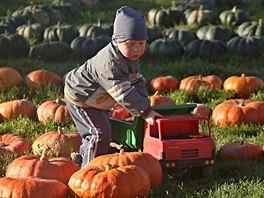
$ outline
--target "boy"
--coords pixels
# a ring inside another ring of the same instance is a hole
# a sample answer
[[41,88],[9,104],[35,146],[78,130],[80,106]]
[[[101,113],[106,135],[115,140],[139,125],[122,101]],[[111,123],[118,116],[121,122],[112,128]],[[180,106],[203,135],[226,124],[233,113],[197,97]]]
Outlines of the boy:
[[150,124],[154,124],[154,118],[161,115],[152,110],[148,98],[148,94],[144,82],[144,78],[139,72],[139,64],[138,59],[144,54],[147,37],[147,29],[144,16],[139,13],[135,10],[126,6],[124,6],[117,10],[114,25],[112,40],[109,44],[98,52],[95,56],[88,60],[81,66],[70,71],[67,76],[65,82],[65,96],[66,102],[73,120],[76,126],[78,131],[82,137],[82,144],[80,148],[80,154],[82,157],[82,163],[81,167],[83,168],[95,157],[107,153],[110,146],[111,132],[110,121],[108,111],[117,103],[129,110],[133,116],[141,116]]

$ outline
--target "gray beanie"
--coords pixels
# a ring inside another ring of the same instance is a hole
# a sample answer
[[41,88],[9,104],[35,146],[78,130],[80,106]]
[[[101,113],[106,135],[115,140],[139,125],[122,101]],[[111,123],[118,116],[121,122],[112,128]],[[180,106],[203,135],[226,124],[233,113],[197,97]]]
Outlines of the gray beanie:
[[118,9],[116,13],[116,17],[114,23],[114,29],[112,39],[117,42],[122,42],[128,40],[147,40],[148,36],[147,33],[147,29],[144,16],[135,10],[129,7],[125,6],[124,6],[119,9]]

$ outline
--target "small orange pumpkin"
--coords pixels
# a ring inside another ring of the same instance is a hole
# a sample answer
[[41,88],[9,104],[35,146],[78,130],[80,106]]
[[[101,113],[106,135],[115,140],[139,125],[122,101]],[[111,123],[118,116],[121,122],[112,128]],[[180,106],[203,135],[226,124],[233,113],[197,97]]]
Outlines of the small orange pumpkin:
[[177,89],[179,88],[179,83],[177,79],[175,77],[171,76],[161,76],[156,78],[155,78],[151,80],[150,85],[150,91],[153,93],[155,93],[157,90],[159,94],[163,93],[172,92]]
[[215,125],[225,127],[223,126],[230,125],[237,125],[241,124],[258,123],[263,124],[264,122],[264,101],[254,101],[246,99],[231,99],[226,101],[225,101],[215,107],[212,113],[212,120]]
[[23,81],[23,79],[21,75],[14,69],[10,67],[1,67],[0,70],[0,90],[5,90],[13,86],[18,86],[22,85]]
[[64,133],[60,127],[59,127],[57,131],[51,131],[43,134],[35,139],[32,145],[32,150],[35,155],[41,155],[45,150],[45,154],[51,157],[69,157],[71,153],[77,151],[81,145],[81,136],[76,132],[70,132]]
[[5,135],[0,135],[0,156],[4,155],[6,153],[14,153],[19,154],[19,155],[24,153],[30,149],[31,145],[25,138],[20,137],[16,135],[10,134],[3,134]]
[[5,178],[0,178],[0,197],[19,198],[30,198],[45,198],[50,197],[62,198],[69,197],[70,195],[70,191],[68,187],[66,185],[59,181],[51,179],[43,179],[35,177],[19,178],[15,178],[3,177]]
[[44,179],[55,179],[67,185],[68,183],[69,178],[71,177],[73,173],[79,170],[79,168],[77,164],[76,164],[71,160],[64,157],[62,157],[50,158],[44,155],[38,156],[40,155],[24,155],[12,161],[8,166],[6,172],[6,177],[17,178],[29,177],[31,176],[38,177]]
[[220,159],[223,160],[239,160],[254,159],[258,159],[262,156],[263,152],[263,147],[258,144],[252,143],[248,143],[243,142],[239,143],[228,143],[223,145],[220,149],[218,153]]
[[179,89],[183,91],[190,92],[194,92],[202,86],[203,86],[210,89],[217,90],[215,89],[220,89],[222,86],[222,79],[215,75],[211,75],[207,76],[197,75],[199,76],[190,76],[185,78],[180,81]]
[[226,92],[230,91],[234,91],[238,96],[243,98],[247,98],[253,93],[264,86],[264,82],[259,78],[254,76],[247,76],[244,74],[240,75],[242,76],[231,76],[224,81],[223,86],[223,87]]
[[141,167],[146,171],[149,176],[151,185],[152,186],[157,187],[155,186],[161,185],[160,184],[162,180],[162,168],[159,161],[150,154],[149,153],[139,152],[125,152],[122,148],[119,153],[102,155],[95,158],[89,162],[88,166],[95,166],[102,165],[106,166],[108,164],[119,166],[134,165],[140,166]]
[[130,112],[120,105],[118,104],[116,104],[110,111],[109,113],[110,117],[121,120],[124,120],[131,117],[133,115]]
[[23,100],[17,100],[6,102],[1,103],[0,106],[0,121],[4,121],[6,119],[15,119],[21,116],[22,117],[27,117],[33,119],[37,118],[36,117],[36,112],[37,108],[33,102],[29,100],[25,99],[21,99]]
[[37,108],[37,112],[38,120],[43,123],[46,124],[50,121],[59,122],[71,122],[72,120],[67,106],[64,98],[60,99],[52,100],[49,100],[44,102]]
[[42,69],[40,70],[36,70],[31,72],[26,75],[25,82],[28,88],[32,89],[33,88],[38,85],[42,85],[46,86],[50,84],[58,86],[62,86],[63,83],[61,77],[55,73],[47,70]]
[[158,95],[158,92],[155,93],[155,94],[148,97],[148,98],[150,102],[150,106],[167,106],[174,105],[176,104],[174,100],[168,96],[166,96]]
[[145,170],[138,166],[133,165],[121,166],[119,167],[108,164],[107,166],[89,166],[74,173],[69,180],[68,185],[72,191],[80,197],[87,198],[109,197],[114,198],[118,198],[139,197],[143,198],[148,196],[150,192],[150,183],[148,175]]

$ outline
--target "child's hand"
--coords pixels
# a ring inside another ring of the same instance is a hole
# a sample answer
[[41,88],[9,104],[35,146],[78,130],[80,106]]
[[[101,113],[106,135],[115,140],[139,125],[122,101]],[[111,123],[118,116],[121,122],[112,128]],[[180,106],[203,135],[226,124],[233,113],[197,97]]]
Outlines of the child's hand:
[[151,110],[149,114],[146,116],[145,121],[151,125],[153,125],[155,120],[155,117],[162,117],[164,116],[158,113],[153,110]]

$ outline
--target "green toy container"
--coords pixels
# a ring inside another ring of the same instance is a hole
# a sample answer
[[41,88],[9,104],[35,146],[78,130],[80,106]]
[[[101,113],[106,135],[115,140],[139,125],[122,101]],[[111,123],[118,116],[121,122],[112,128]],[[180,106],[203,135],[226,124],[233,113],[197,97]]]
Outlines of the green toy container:
[[[132,149],[142,150],[143,149],[144,127],[144,119],[140,117],[135,117],[133,121],[127,121],[119,120],[111,118],[111,126],[112,132],[111,137],[112,141],[117,143],[120,144],[125,145]],[[157,106],[151,108],[162,115],[177,114],[187,114],[191,112],[196,106],[196,104],[178,104],[180,105],[166,106]]]

